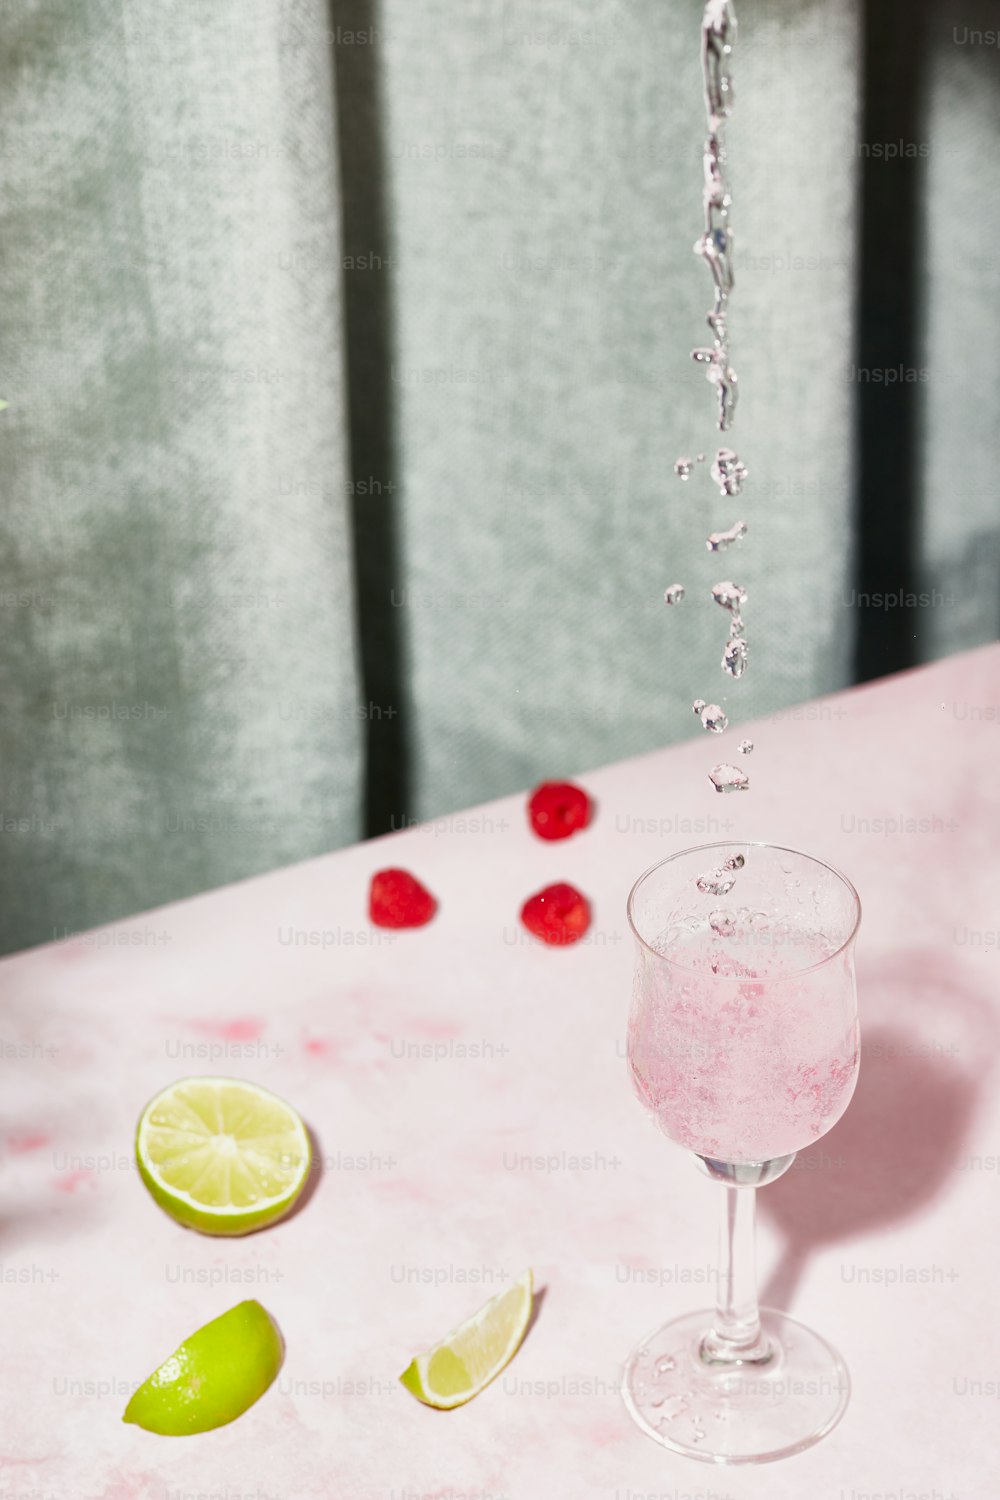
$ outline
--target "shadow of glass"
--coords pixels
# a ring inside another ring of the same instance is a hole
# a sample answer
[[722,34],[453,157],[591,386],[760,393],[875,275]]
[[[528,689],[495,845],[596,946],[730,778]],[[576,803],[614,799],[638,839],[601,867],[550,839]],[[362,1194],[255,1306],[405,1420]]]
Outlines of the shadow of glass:
[[859,986],[866,1012],[875,1014],[874,1024],[863,1025],[860,1073],[856,1092],[844,1116],[816,1145],[801,1152],[790,1172],[759,1195],[759,1209],[782,1229],[786,1246],[762,1293],[763,1304],[788,1308],[811,1256],[821,1248],[917,1214],[946,1192],[972,1122],[992,1056],[995,1026],[989,1002],[957,986],[953,970],[944,978],[935,955],[910,954],[865,977]]

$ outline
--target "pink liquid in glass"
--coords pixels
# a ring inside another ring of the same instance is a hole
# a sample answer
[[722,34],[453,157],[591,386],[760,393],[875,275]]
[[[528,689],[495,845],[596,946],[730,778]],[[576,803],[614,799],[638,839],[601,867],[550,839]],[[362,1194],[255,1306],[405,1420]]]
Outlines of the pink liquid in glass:
[[859,1046],[850,954],[834,955],[825,936],[764,925],[730,934],[727,942],[706,930],[678,934],[656,954],[646,954],[638,975],[628,1034],[629,1068],[639,1098],[669,1138],[703,1156],[734,1163],[764,1161],[799,1151],[827,1132],[845,1110],[855,1087]]

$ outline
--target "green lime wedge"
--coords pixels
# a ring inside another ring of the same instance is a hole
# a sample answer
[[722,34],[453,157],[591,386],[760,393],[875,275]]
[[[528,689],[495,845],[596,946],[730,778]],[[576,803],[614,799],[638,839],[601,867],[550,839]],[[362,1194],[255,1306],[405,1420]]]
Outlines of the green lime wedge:
[[533,1302],[533,1276],[529,1268],[509,1288],[492,1299],[444,1340],[426,1352],[415,1357],[400,1377],[401,1384],[421,1401],[440,1410],[454,1408],[471,1400],[505,1367],[520,1345],[530,1320]]
[[252,1083],[224,1078],[189,1078],[175,1083],[156,1096],[143,1111],[137,1128],[136,1157],[141,1178],[157,1203],[176,1220],[209,1235],[241,1235],[274,1223],[288,1212],[305,1186],[312,1162],[309,1136],[298,1114],[281,1099]]
[[282,1364],[283,1348],[280,1335],[272,1318],[256,1300],[246,1300],[200,1328],[175,1350],[132,1395],[122,1420],[161,1435],[177,1436],[204,1432],[232,1422],[258,1400],[274,1380]]

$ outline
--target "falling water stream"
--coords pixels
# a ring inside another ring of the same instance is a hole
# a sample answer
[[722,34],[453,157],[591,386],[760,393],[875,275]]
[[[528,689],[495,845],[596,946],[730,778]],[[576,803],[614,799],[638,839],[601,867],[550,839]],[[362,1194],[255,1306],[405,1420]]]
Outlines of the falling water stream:
[[[729,185],[725,127],[733,102],[731,59],[737,23],[730,0],[706,0],[701,29],[701,55],[707,128],[703,157],[703,195],[704,227],[693,250],[707,264],[715,293],[706,320],[712,336],[712,344],[692,350],[692,358],[702,366],[716,393],[718,430],[726,433],[732,425],[737,403],[738,380],[730,360],[728,313],[734,283],[731,215],[732,199]],[[738,584],[726,579],[711,588],[712,599],[729,614],[728,635],[719,665],[728,676],[737,680],[747,670],[749,651],[742,613],[748,593]],[[746,467],[732,448],[719,447],[710,466],[710,477],[724,498],[739,497],[747,475]],[[748,789],[748,773],[737,766],[720,762],[709,771],[709,779],[720,794]],[[738,518],[727,528],[710,533],[705,544],[710,555],[726,551],[747,536],[747,522]],[[697,698],[692,706],[704,729],[719,735],[728,727],[728,717],[720,706]],[[675,461],[675,472],[682,481],[690,480],[696,463],[684,455]],[[686,592],[682,583],[668,586],[663,597],[668,605],[680,604]],[[738,748],[743,755],[751,753],[752,743],[745,739]]]

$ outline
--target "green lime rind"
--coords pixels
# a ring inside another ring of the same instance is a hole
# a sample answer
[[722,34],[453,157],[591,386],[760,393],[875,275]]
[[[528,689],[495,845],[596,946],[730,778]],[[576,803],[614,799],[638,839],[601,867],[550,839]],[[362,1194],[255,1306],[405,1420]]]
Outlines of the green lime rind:
[[494,1297],[438,1344],[414,1358],[399,1378],[401,1385],[422,1403],[440,1410],[453,1409],[470,1401],[489,1385],[510,1361],[519,1348],[530,1321],[533,1307],[533,1275],[529,1268],[504,1292]]
[[[291,1198],[265,1211],[253,1210],[228,1214],[223,1218],[169,1193],[149,1172],[139,1154],[137,1145],[136,1157],[139,1174],[150,1195],[160,1208],[178,1223],[207,1235],[219,1237],[235,1237],[251,1233],[270,1226],[287,1216],[295,1204],[308,1179],[308,1170],[299,1189]],[[311,1147],[308,1161],[311,1169]]]
[[237,1420],[264,1394],[279,1373],[283,1358],[283,1342],[274,1320],[256,1300],[245,1300],[197,1330],[176,1349],[132,1395],[121,1420],[162,1436],[183,1436],[209,1431]]
[[[143,1109],[138,1122],[135,1138],[135,1157],[141,1180],[157,1205],[175,1221],[204,1234],[219,1237],[233,1237],[252,1233],[270,1226],[287,1216],[306,1187],[312,1170],[312,1147],[308,1132],[296,1113],[285,1101],[258,1086],[237,1079],[191,1078],[180,1080],[155,1096]],[[157,1162],[148,1160],[143,1134],[159,1106],[183,1090],[221,1087],[230,1092],[246,1092],[251,1107],[255,1102],[270,1110],[278,1109],[294,1126],[293,1141],[297,1179],[273,1199],[242,1207],[233,1203],[213,1204],[193,1200],[189,1193],[174,1188],[159,1175]]]

